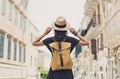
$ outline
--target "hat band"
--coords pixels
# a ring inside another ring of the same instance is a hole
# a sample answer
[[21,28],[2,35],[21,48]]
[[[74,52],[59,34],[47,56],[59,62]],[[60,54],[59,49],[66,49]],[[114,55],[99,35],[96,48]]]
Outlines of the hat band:
[[66,27],[66,23],[65,25],[59,25],[55,23],[55,26],[59,28],[63,28]]

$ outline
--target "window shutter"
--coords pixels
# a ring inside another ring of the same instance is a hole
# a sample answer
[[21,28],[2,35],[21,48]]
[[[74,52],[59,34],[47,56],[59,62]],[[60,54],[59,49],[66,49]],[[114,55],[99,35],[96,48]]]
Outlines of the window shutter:
[[4,48],[4,35],[2,34],[0,34],[0,58],[3,58]]
[[101,48],[99,49],[104,50],[103,38],[103,33],[102,33],[100,38],[101,42],[100,45],[101,43]]
[[14,41],[14,60],[16,60],[17,50],[17,43],[18,42]]
[[96,51],[97,53],[96,48],[96,41],[97,40],[93,39],[91,41],[91,49],[93,56],[94,54],[94,59],[97,59]]
[[8,38],[8,54],[7,58],[10,59],[11,53],[11,38]]
[[75,48],[76,56],[76,58],[81,51],[81,46],[77,45]]
[[99,37],[97,40],[97,52],[99,52]]

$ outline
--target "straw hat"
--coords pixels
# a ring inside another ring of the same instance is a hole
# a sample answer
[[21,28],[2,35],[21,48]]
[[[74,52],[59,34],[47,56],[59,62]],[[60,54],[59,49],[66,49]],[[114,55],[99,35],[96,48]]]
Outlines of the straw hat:
[[57,30],[64,31],[68,29],[69,25],[66,21],[67,20],[63,17],[61,16],[57,18],[56,17],[56,21],[52,23],[52,26],[54,30]]

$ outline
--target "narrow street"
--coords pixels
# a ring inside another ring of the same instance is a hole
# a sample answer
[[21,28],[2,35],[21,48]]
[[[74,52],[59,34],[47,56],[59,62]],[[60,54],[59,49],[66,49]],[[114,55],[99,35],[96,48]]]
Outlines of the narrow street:
[[[76,27],[79,29],[76,29],[79,35],[83,36],[85,38],[90,41],[90,45],[86,46],[76,46],[75,49],[72,54],[73,63],[73,69],[74,79],[120,79],[120,26],[120,0],[85,0],[84,9],[84,15],[81,21],[79,26]],[[33,47],[32,43],[38,36],[41,30],[45,29],[41,27],[40,29],[36,26],[28,16],[27,11],[30,0],[0,0],[0,79],[46,79],[48,72],[50,64],[51,58],[51,54],[46,53],[46,50],[43,49],[38,47]],[[73,6],[75,5],[74,3]]]

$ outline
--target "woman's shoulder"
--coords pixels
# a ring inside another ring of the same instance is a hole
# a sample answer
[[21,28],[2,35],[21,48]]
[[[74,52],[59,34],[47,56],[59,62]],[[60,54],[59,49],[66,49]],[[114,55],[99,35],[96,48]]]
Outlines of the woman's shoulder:
[[53,42],[53,37],[48,37],[44,39],[43,42],[45,43],[49,43]]
[[54,38],[52,37],[48,37],[43,40],[52,40]]
[[67,40],[71,41],[75,40],[79,40],[77,38],[69,36],[67,36]]

